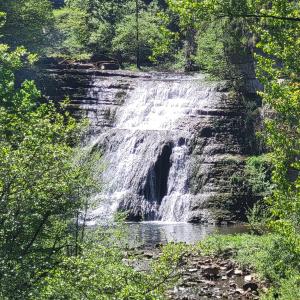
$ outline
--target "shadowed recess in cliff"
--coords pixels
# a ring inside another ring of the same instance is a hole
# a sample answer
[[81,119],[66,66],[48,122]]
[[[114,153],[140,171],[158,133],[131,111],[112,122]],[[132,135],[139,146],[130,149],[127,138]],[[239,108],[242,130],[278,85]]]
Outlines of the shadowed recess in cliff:
[[162,150],[162,152],[155,164],[149,171],[144,189],[143,194],[146,200],[152,202],[157,202],[159,206],[163,198],[167,193],[168,189],[168,178],[171,165],[170,157],[172,153],[172,145],[165,145]]

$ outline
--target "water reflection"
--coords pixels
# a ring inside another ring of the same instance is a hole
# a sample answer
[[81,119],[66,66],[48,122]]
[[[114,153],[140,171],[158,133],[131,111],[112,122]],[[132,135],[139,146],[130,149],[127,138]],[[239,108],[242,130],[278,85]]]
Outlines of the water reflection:
[[147,246],[151,246],[155,245],[159,243],[178,242],[184,242],[191,244],[201,240],[208,235],[215,233],[222,234],[244,233],[249,230],[243,225],[226,225],[220,226],[196,224],[184,223],[175,223],[153,222],[143,222],[139,223],[126,223],[129,235],[129,246],[137,246],[142,245]]

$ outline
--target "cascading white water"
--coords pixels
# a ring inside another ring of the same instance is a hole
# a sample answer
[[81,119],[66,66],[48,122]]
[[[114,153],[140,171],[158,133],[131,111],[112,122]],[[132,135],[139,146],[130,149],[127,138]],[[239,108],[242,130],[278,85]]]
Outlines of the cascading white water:
[[193,196],[190,192],[189,183],[189,176],[191,171],[190,142],[193,136],[194,124],[199,122],[199,118],[203,118],[202,111],[208,108],[214,95],[213,85],[206,82],[201,78],[187,77],[171,78],[167,76],[163,79],[138,79],[134,88],[130,91],[124,104],[117,112],[115,126],[99,136],[94,143],[104,145],[104,157],[103,190],[95,199],[96,208],[91,215],[92,219],[101,219],[105,216],[111,216],[117,209],[128,210],[132,220],[187,221],[190,203]]

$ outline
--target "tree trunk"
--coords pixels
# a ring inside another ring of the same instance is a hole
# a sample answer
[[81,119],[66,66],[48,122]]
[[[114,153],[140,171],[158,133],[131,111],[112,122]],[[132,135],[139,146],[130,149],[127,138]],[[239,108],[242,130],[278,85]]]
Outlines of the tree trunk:
[[140,52],[139,35],[139,0],[136,0],[136,65],[139,70],[140,68]]
[[185,71],[189,72],[190,71],[195,71],[197,70],[193,56],[197,53],[196,52],[197,48],[195,38],[196,34],[196,30],[192,27],[189,27],[186,33],[186,42],[185,49],[186,47],[185,60]]

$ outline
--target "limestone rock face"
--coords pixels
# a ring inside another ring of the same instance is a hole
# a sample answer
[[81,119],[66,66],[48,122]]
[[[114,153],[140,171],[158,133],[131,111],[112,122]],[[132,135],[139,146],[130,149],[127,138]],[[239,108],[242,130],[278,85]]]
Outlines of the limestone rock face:
[[[127,211],[130,220],[150,220],[204,222],[218,222],[244,219],[246,208],[257,199],[250,198],[241,190],[235,188],[234,179],[242,175],[246,157],[255,152],[254,133],[253,127],[247,120],[247,111],[242,95],[232,92],[227,82],[208,82],[203,75],[191,76],[186,75],[155,73],[140,73],[117,70],[113,71],[99,70],[92,64],[60,64],[48,62],[39,71],[37,77],[39,86],[47,97],[61,102],[65,97],[70,97],[70,110],[77,116],[86,116],[91,120],[90,135],[92,146],[102,149],[105,168],[102,181],[104,191],[95,197],[95,210],[90,213],[90,220],[97,220],[118,210]],[[255,97],[257,83],[253,77],[249,83],[250,88],[246,87],[247,95]]]

